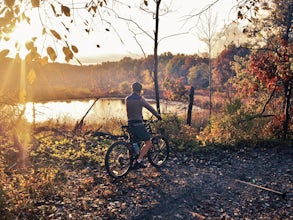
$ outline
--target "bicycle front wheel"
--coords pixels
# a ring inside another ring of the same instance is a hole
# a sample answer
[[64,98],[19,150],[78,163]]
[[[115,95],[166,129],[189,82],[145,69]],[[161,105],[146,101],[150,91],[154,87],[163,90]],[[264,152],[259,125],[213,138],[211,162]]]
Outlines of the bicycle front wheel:
[[157,135],[151,138],[153,147],[149,150],[148,155],[148,159],[151,164],[156,167],[160,167],[161,166],[165,163],[169,156],[169,146],[168,142],[166,138],[160,135]]
[[123,141],[119,141],[114,143],[109,147],[109,148],[106,154],[105,159],[105,164],[106,170],[111,177],[118,178],[127,175],[130,170],[131,166],[131,154],[127,143]]

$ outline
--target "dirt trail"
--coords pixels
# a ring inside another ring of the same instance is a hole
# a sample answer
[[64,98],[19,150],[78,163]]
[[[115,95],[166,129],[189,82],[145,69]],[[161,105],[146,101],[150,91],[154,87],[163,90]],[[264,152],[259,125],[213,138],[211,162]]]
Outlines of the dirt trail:
[[[186,156],[177,157],[173,157],[166,167],[159,171],[151,169],[145,174],[137,173],[130,176],[126,181],[133,181],[141,189],[148,189],[140,192],[146,197],[135,207],[141,207],[135,212],[129,211],[128,216],[132,219],[246,219],[293,219],[292,199],[293,187],[293,173],[292,169],[293,161],[293,151],[292,147],[277,147],[268,149],[264,148],[250,149],[244,149],[237,151],[227,151],[201,152],[191,158]],[[286,193],[285,196],[266,190],[242,183],[236,180],[248,182]],[[138,194],[141,190],[136,190]],[[156,203],[153,205],[146,205],[149,204]]]
[[[68,181],[63,187],[62,192],[54,198],[39,204],[38,210],[52,210],[49,219],[111,219],[154,220],[161,219],[165,220],[196,219],[277,219],[293,219],[293,170],[293,148],[287,146],[260,148],[253,148],[233,150],[202,151],[190,156],[172,153],[170,159],[164,167],[160,170],[150,167],[144,170],[131,171],[128,176],[119,180],[114,180],[109,177],[104,169],[87,167],[80,170],[68,171],[67,175]],[[285,198],[278,194],[242,183],[236,180],[244,181],[286,193]]]

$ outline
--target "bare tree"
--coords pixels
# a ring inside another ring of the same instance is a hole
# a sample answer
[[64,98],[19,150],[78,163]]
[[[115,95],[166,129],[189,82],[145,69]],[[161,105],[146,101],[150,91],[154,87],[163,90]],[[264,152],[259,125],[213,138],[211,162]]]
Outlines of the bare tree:
[[213,50],[213,46],[214,46],[217,40],[216,36],[217,26],[217,16],[213,17],[212,10],[211,8],[208,8],[204,13],[200,15],[199,20],[199,25],[197,26],[198,36],[199,39],[206,44],[208,50],[209,62],[209,114],[211,118],[212,112],[212,106],[213,108],[212,101],[213,84],[212,73],[212,61],[213,53],[212,55]]
[[155,21],[156,25],[155,24],[155,29],[154,36],[155,34],[154,45],[154,84],[155,88],[156,104],[157,110],[160,115],[160,100],[159,95],[158,78],[158,41],[159,21],[159,12],[161,0],[156,0],[156,17]]
[[116,17],[129,23],[128,27],[141,51],[146,58],[147,55],[145,49],[146,45],[144,45],[140,39],[142,35],[150,39],[153,43],[153,53],[154,57],[153,64],[153,69],[151,70],[154,83],[156,103],[156,107],[158,112],[160,113],[160,98],[158,80],[158,51],[159,43],[167,38],[189,33],[187,32],[182,32],[180,33],[176,32],[166,36],[159,38],[160,18],[165,15],[172,12],[171,5],[172,1],[166,4],[165,4],[163,8],[161,6],[162,0],[151,0],[153,1],[144,0],[142,4],[140,4],[139,8],[140,12],[150,16],[155,22],[155,26],[154,30],[150,31],[142,24],[147,22],[145,20],[140,22],[137,21],[130,16],[128,17],[122,16],[113,9],[113,13],[115,13]]

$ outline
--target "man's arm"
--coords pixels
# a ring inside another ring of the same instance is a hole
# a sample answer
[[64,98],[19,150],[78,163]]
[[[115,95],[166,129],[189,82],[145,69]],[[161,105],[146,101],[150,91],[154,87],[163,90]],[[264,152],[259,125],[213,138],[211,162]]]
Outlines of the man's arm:
[[142,107],[143,106],[147,109],[160,120],[162,119],[160,115],[144,98],[141,99],[142,103]]

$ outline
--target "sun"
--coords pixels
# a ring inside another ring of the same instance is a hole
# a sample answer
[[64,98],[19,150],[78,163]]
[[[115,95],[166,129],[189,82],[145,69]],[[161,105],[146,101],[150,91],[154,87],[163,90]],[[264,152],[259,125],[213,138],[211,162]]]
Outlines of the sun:
[[11,43],[15,44],[14,45],[15,52],[20,54],[21,55],[25,55],[23,54],[27,53],[26,43],[30,41],[34,38],[34,32],[32,27],[27,22],[23,21],[24,22],[17,23],[13,31],[10,33],[8,35],[9,38]]

